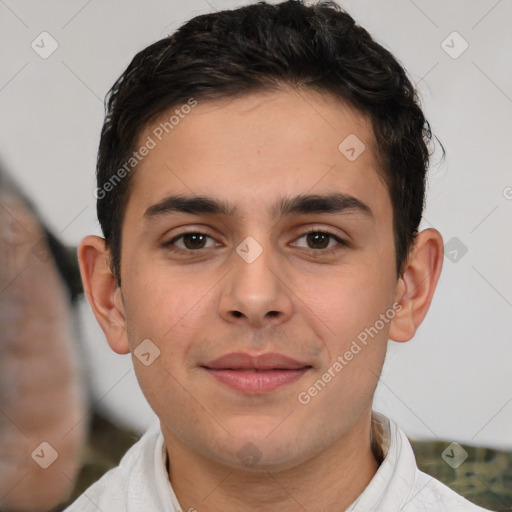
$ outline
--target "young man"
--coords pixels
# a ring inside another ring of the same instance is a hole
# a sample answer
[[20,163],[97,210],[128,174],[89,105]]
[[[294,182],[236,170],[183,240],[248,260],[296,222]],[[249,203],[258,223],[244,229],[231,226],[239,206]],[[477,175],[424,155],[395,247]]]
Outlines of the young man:
[[131,352],[139,384],[160,422],[128,451],[119,467],[108,473],[70,507],[70,511],[326,511],[482,511],[430,476],[419,471],[406,436],[394,422],[372,411],[372,400],[385,357],[388,338],[402,343],[411,339],[428,311],[441,270],[444,249],[441,235],[434,228],[417,232],[422,213],[431,134],[407,75],[395,59],[333,2],[307,6],[297,0],[274,5],[262,3],[194,18],[170,36],[138,53],[111,91],[98,156],[97,212],[105,238],[87,236],[79,246],[80,267],[87,297],[112,349],[121,355]]

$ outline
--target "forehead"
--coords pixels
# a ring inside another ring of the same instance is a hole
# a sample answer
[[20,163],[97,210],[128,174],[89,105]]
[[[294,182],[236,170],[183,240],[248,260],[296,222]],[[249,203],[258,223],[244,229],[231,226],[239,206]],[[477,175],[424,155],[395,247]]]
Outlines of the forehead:
[[265,207],[271,213],[280,197],[301,193],[326,193],[337,191],[351,195],[366,203],[373,202],[377,214],[385,214],[390,207],[387,190],[381,178],[371,122],[365,115],[329,95],[316,92],[288,89],[281,91],[265,91],[234,98],[198,101],[193,108],[182,108],[192,102],[173,107],[141,132],[135,148],[147,145],[152,147],[138,164],[132,177],[131,196],[127,209],[136,208],[139,216],[151,205],[168,195],[179,193],[189,195],[214,196],[220,199],[229,197],[240,215],[244,215],[244,209]]

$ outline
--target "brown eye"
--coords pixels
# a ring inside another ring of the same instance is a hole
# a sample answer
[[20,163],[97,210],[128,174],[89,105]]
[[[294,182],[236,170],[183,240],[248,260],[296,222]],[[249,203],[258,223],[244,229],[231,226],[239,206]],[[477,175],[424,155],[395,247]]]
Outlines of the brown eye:
[[324,233],[317,232],[313,233],[307,233],[307,241],[309,245],[310,243],[311,248],[320,249],[324,249],[328,246],[331,236]]
[[194,249],[203,248],[206,239],[206,235],[199,233],[189,233],[182,236],[184,244],[187,249]]
[[[195,251],[206,248],[207,239],[213,240],[210,236],[204,233],[196,232],[187,232],[179,235],[175,237],[170,241],[165,243],[164,246],[169,249],[173,249],[185,251]],[[208,247],[212,247],[212,245],[208,246]]]
[[339,246],[346,246],[347,244],[337,236],[332,233],[316,230],[312,230],[305,233],[296,240],[305,239],[306,244],[304,245],[296,243],[297,246],[306,249],[328,253],[336,251],[342,247]]

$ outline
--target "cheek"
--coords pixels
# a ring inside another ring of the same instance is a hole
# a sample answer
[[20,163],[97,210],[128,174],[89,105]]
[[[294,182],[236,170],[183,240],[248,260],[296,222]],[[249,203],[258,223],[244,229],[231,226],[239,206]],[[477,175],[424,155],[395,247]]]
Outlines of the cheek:
[[306,405],[310,412],[330,410],[332,415],[340,425],[347,421],[347,417],[356,417],[371,401],[380,375],[386,352],[389,329],[393,315],[391,296],[391,288],[379,274],[371,271],[371,267],[366,267],[369,271],[359,273],[352,268],[350,277],[346,274],[325,281],[324,291],[310,298],[317,302],[315,313],[328,328],[328,334],[324,340],[328,356],[324,361],[321,368],[314,372],[301,388],[302,395],[297,397],[299,402]]
[[217,280],[208,279],[191,269],[170,269],[153,265],[150,272],[140,272],[130,279],[126,279],[125,304],[127,330],[130,344],[133,350],[143,339],[149,338],[157,345],[164,359],[177,366],[178,361],[175,356],[181,353],[181,361],[183,365],[183,354],[188,348],[188,344],[196,338],[194,331],[211,323],[207,316],[212,307],[212,288]]
[[327,355],[323,365],[304,385],[303,390],[307,396],[303,396],[303,401],[311,400],[315,402],[314,407],[332,407],[342,412],[352,407],[359,407],[371,400],[386,353],[389,329],[394,313],[392,306],[394,284],[385,264],[361,258],[360,265],[341,267],[331,272],[328,278],[311,277],[308,281],[303,282],[301,294],[308,298],[309,316],[328,327],[322,331],[327,333],[324,341]]
[[307,304],[309,311],[325,324],[330,338],[342,348],[345,343],[373,324],[391,305],[394,291],[394,284],[388,273],[380,266],[370,261],[364,261],[362,257],[360,264],[333,268],[321,274],[311,275],[302,278],[295,293]]
[[[204,314],[212,308],[211,297],[208,292],[212,285],[195,277],[176,272],[156,272],[157,267],[153,266],[151,272],[137,274],[133,278],[125,280],[126,291],[125,302],[126,322],[129,341],[132,350],[134,369],[141,388],[148,402],[157,414],[172,418],[176,424],[180,424],[179,415],[173,411],[183,411],[186,407],[190,416],[199,415],[201,410],[196,411],[191,408],[189,395],[184,392],[183,383],[188,382],[191,365],[188,361],[191,348],[197,341],[197,330],[209,323]],[[158,355],[149,365],[145,365],[137,356],[138,348],[142,341],[150,339],[156,348],[151,349]],[[187,384],[187,390],[192,391],[193,387]],[[171,401],[174,407],[168,408]]]

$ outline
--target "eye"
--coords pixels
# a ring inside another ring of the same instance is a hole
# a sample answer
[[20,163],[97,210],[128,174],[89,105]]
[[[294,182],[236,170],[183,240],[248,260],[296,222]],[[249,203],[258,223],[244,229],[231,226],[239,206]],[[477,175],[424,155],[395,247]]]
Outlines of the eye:
[[[341,246],[349,245],[335,234],[317,229],[311,229],[296,239],[298,241],[304,238],[306,245],[301,245],[296,242],[292,245],[317,252],[330,253],[339,250]],[[214,247],[218,245],[208,234],[200,232],[185,232],[177,235],[162,245],[167,249],[179,252],[193,252]],[[210,238],[210,245],[207,244]]]
[[[213,240],[210,236],[205,233],[197,232],[186,232],[178,235],[164,244],[165,248],[170,248],[172,251],[175,247],[179,250],[188,251],[193,251],[208,248],[206,245],[206,240],[209,239]],[[183,240],[179,243],[177,242],[181,239]],[[209,247],[215,246],[215,243]]]
[[304,246],[296,244],[297,246],[316,251],[321,250],[328,253],[336,251],[340,249],[339,245],[346,246],[347,244],[335,234],[317,229],[312,229],[300,236],[297,240],[305,239],[306,245]]

